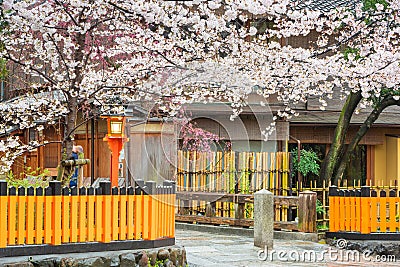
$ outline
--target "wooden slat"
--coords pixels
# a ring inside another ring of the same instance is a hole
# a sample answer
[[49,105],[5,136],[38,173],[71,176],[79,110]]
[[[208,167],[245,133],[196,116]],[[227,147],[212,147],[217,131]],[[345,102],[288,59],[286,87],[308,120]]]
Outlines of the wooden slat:
[[74,195],[75,196],[71,196],[71,207],[70,226],[70,242],[77,242],[78,238],[78,229],[77,231],[78,223],[78,196]]
[[127,231],[127,220],[126,222],[127,216],[127,195],[121,195],[119,196],[120,204],[119,214],[120,222],[120,227],[119,232],[120,230],[119,239],[120,240],[124,240],[126,239]]
[[87,224],[88,222],[87,217],[88,219],[87,212],[87,198],[89,198],[85,195],[79,195],[78,198],[79,204],[78,209],[79,207],[78,216],[79,238],[79,242],[85,242],[88,235],[87,229],[88,225]]
[[[70,209],[69,210],[70,200],[70,196],[66,195],[63,195],[62,198],[62,242],[64,243],[68,243],[69,241],[70,230],[69,226],[70,220],[69,216],[72,215]],[[74,216],[76,216],[75,213]]]
[[7,210],[8,198],[5,194],[5,196],[0,196],[0,240],[0,248],[5,248],[7,244],[7,235],[4,233],[7,233]]
[[102,242],[103,230],[103,196],[101,195],[96,195],[95,198],[95,241],[100,242]]
[[88,231],[87,234],[87,241],[94,241],[95,239],[95,225],[94,218],[95,214],[94,210],[95,196],[91,195],[89,195],[88,198],[87,219],[88,217],[87,226]]
[[135,196],[133,195],[128,194],[127,197],[127,211],[126,216],[127,216],[126,220],[127,224],[127,237],[125,238],[129,239],[129,240],[134,238],[134,221],[133,219],[135,215],[134,216],[135,204]]
[[371,210],[370,214],[371,220],[371,232],[377,232],[377,227],[378,215],[377,211],[378,207],[377,202],[377,197],[371,197],[371,202],[370,200],[371,206]]
[[386,202],[386,197],[379,197],[380,211],[380,225],[379,223],[380,228],[380,232],[386,232],[387,230],[386,214],[387,210],[386,206],[387,200]]
[[43,242],[43,231],[44,211],[44,196],[40,195],[37,195],[36,198],[36,229],[35,244],[42,244]]
[[388,223],[389,228],[389,232],[396,232],[396,202],[397,198],[395,197],[389,197],[388,201],[389,203],[389,223]]
[[25,222],[26,224],[25,217],[26,213],[25,212],[26,196],[18,196],[17,202],[18,212],[17,211],[18,217],[17,236],[17,244],[19,245],[23,245],[25,242]]
[[118,195],[114,195],[112,196],[111,215],[111,229],[112,227],[111,234],[111,240],[120,240],[119,231],[120,227],[119,222],[119,214],[120,200],[120,196]]
[[36,201],[35,196],[26,196],[27,200],[26,221],[26,244],[34,244],[34,240],[35,232],[34,228],[35,216],[34,207],[36,203]]
[[112,196],[110,195],[105,195],[103,201],[103,209],[102,214],[103,218],[102,219],[103,233],[102,242],[106,243],[111,241],[112,227],[111,223],[112,217],[112,205],[111,207],[112,201]]
[[53,197],[53,203],[52,220],[53,232],[52,241],[52,245],[60,245],[62,240],[62,225],[60,219],[62,215],[62,198],[61,194],[59,197],[58,195]]

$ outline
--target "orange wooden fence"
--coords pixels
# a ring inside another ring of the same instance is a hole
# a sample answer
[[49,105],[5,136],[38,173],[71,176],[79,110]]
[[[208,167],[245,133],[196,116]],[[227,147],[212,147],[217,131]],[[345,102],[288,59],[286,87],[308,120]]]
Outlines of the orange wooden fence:
[[6,181],[0,181],[0,249],[17,245],[38,245],[45,244],[56,245],[80,242],[101,242],[105,243],[113,241],[134,240],[153,240],[167,238],[174,238],[175,224],[175,185],[166,181],[163,186],[158,186],[153,182],[144,182],[142,187],[112,188],[110,182],[101,182],[99,188],[61,188],[60,182],[56,181],[50,182],[50,186],[46,188],[22,188],[8,187]]
[[399,218],[400,210],[400,198],[395,190],[383,190],[379,191],[373,190],[368,186],[361,187],[361,190],[338,190],[336,186],[331,186],[329,192],[329,204],[330,232],[358,232],[362,234],[379,233],[400,233],[400,222]]

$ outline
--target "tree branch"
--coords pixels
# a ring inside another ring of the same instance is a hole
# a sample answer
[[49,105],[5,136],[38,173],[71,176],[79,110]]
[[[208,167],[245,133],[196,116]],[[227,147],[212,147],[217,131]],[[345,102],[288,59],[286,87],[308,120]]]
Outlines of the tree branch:
[[12,56],[6,55],[2,57],[4,58],[11,61],[21,66],[25,67],[29,67],[29,68],[37,73],[42,77],[52,84],[54,85],[58,84],[56,82],[43,72],[39,70],[38,69],[31,66],[28,66],[27,64],[20,61],[11,57]]
[[76,26],[79,26],[78,22],[75,19],[70,12],[69,12],[64,4],[57,0],[55,0],[55,3],[62,7],[64,11],[71,19]]
[[61,58],[62,62],[63,62],[66,69],[66,73],[69,80],[70,80],[70,74],[69,76],[68,66],[63,55],[60,50],[57,44],[56,43],[56,42],[51,34],[48,34],[48,35],[50,39],[53,43],[57,51]]

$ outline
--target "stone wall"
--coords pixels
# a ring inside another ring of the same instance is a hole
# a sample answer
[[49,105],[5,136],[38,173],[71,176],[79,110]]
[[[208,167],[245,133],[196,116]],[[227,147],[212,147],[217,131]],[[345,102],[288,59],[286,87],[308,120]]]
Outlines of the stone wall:
[[146,267],[150,266],[157,267],[187,267],[186,251],[183,247],[175,246],[161,248],[125,252],[108,252],[101,256],[94,256],[89,253],[87,253],[85,258],[81,253],[80,256],[68,257],[67,254],[58,257],[46,258],[45,256],[41,256],[37,259],[34,257],[27,261],[11,263],[0,264],[0,267]]
[[[378,255],[395,256],[396,260],[400,260],[400,241],[393,241],[383,240],[379,241],[375,240],[346,240],[346,245],[345,249],[350,250],[355,250],[361,253],[367,253],[368,256],[374,256]],[[331,239],[327,239],[327,244],[331,245],[336,247],[337,243],[337,240]]]

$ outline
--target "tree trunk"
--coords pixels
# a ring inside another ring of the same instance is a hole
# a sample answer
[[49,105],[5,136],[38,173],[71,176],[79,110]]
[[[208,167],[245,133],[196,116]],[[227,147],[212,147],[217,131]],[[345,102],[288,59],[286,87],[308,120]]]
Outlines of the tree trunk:
[[77,97],[71,97],[68,101],[67,105],[68,105],[69,112],[65,119],[63,139],[62,143],[61,160],[60,164],[58,167],[58,177],[65,186],[68,186],[68,183],[74,169],[75,168],[61,168],[61,162],[69,159],[72,157],[73,143],[73,134],[75,126],[75,123],[77,115]]
[[[82,81],[83,77],[82,72],[84,71],[85,61],[84,57],[85,45],[85,35],[80,33],[76,33],[76,38],[78,46],[74,55],[74,61],[79,63],[73,71],[76,78],[71,79],[69,90],[64,92],[67,97],[67,106],[69,112],[66,117],[64,132],[64,136],[62,144],[62,150],[61,161],[68,159],[72,156],[73,143],[72,138],[73,138],[76,125],[77,114],[78,110],[78,96],[71,96],[75,93],[79,94],[80,85]],[[72,167],[71,170],[65,171],[64,172],[61,179],[66,186],[74,169]],[[60,169],[61,162],[58,168]],[[60,170],[59,171],[59,178],[60,176]]]
[[400,101],[395,99],[394,100],[392,96],[385,98],[382,102],[377,105],[364,122],[359,129],[348,146],[343,155],[340,159],[337,164],[338,168],[335,174],[333,181],[334,184],[337,184],[339,179],[341,178],[350,160],[350,155],[352,154],[356,147],[375,121],[378,119],[383,110],[389,106],[396,105],[400,105]]
[[68,106],[69,112],[66,118],[64,131],[63,146],[63,151],[62,160],[66,160],[71,157],[72,153],[73,145],[72,137],[73,139],[73,132],[75,127],[75,123],[77,116],[77,99],[78,98],[74,97],[68,101]]
[[362,99],[361,92],[357,91],[356,93],[352,93],[348,96],[344,105],[341,112],[338,123],[335,130],[334,137],[330,150],[323,163],[321,168],[320,175],[321,178],[329,182],[334,175],[335,171],[338,167],[337,163],[342,155],[345,142],[346,135],[349,128],[351,119],[354,112],[357,106]]

